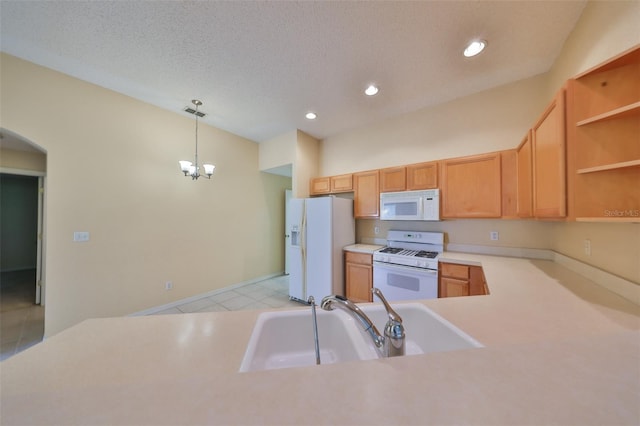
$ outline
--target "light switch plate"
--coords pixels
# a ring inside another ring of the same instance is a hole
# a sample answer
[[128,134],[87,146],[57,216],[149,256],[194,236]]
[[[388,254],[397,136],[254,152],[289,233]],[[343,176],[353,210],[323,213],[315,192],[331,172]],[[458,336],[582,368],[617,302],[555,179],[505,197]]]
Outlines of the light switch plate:
[[90,237],[90,233],[85,231],[75,231],[73,235],[73,241],[76,242],[85,242],[89,241]]

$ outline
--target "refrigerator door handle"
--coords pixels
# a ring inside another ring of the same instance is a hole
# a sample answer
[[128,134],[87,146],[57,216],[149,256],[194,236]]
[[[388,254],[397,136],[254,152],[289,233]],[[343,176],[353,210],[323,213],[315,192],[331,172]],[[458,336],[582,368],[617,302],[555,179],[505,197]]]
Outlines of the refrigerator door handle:
[[307,292],[307,262],[306,255],[307,249],[306,244],[307,220],[306,203],[307,202],[303,203],[301,228],[300,235],[300,244],[302,263],[302,285],[304,300],[308,297]]

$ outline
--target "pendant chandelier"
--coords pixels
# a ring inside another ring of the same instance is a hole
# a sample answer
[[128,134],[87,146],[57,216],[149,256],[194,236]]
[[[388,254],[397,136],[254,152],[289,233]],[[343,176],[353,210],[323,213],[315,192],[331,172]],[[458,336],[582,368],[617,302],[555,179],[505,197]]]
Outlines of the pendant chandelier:
[[[191,101],[195,106],[195,110],[189,108],[185,109],[186,111],[194,114],[196,122],[195,127],[195,158],[193,163],[189,161],[183,160],[179,161],[181,169],[185,176],[190,176],[192,180],[196,180],[201,176],[198,161],[198,116],[204,116],[205,114],[198,112],[198,108],[203,103],[199,100],[195,99]],[[210,179],[216,166],[206,163],[208,164],[203,164],[204,172],[204,176],[208,179]]]

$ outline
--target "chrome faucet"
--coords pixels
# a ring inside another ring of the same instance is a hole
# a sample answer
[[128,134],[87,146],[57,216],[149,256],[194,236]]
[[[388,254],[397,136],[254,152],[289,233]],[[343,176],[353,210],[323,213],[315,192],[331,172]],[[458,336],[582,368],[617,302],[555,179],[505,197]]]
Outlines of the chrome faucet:
[[337,307],[345,311],[357,320],[372,339],[375,346],[379,353],[384,357],[403,356],[405,352],[405,332],[401,317],[392,309],[379,289],[373,288],[372,293],[376,295],[382,302],[387,312],[388,320],[384,329],[384,335],[381,335],[379,331],[368,317],[356,304],[344,297],[339,295],[331,295],[323,298],[321,304],[322,309],[330,311]]

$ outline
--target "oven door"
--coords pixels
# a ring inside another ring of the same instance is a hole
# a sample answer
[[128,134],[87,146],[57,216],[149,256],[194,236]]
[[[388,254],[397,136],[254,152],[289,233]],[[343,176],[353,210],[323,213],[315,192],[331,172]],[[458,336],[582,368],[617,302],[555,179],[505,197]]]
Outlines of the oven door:
[[387,300],[394,301],[424,299],[432,299],[438,297],[438,270],[423,269],[374,261],[373,268],[373,285],[382,291]]

